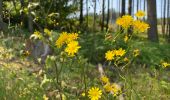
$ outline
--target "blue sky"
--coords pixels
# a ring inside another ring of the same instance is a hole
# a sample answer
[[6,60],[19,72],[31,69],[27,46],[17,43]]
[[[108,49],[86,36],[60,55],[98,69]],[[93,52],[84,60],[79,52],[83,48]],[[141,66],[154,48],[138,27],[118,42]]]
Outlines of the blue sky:
[[[117,11],[120,11],[118,10],[119,0],[110,0],[110,7],[111,7]],[[157,0],[157,17],[160,18],[161,16],[161,1],[164,1],[162,0]],[[100,14],[102,9],[102,0],[97,0],[97,13]],[[92,1],[94,0],[89,0],[89,12],[93,12],[94,11],[94,7],[93,9],[94,6],[94,3]],[[142,2],[142,5],[140,6],[139,7],[140,10],[143,10],[144,6],[144,5],[143,1],[145,0],[138,0],[140,1]],[[135,4],[135,13],[136,11],[137,7],[136,9],[137,5],[136,2],[137,0],[134,0],[135,2],[134,6]],[[86,13],[86,5],[84,5],[84,13]],[[127,10],[127,6],[128,0],[126,0],[126,12]],[[107,10],[107,0],[104,1],[106,1],[105,6]],[[84,0],[84,4],[85,4],[85,0]]]

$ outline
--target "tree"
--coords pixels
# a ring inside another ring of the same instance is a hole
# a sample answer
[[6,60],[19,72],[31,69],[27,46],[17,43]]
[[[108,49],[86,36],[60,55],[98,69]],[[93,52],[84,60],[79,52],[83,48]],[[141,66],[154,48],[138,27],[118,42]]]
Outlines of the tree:
[[147,13],[148,23],[150,26],[149,30],[148,31],[148,38],[150,41],[157,42],[159,41],[158,36],[157,24],[157,20],[156,5],[156,0],[147,0]]
[[170,2],[169,4],[170,0],[168,0],[167,3],[167,19],[166,32],[168,36],[168,31],[169,23],[169,19],[170,7]]
[[97,30],[96,29],[96,0],[92,1],[94,2],[94,13],[93,18],[94,16],[93,21],[93,31]]
[[170,42],[170,0],[168,0],[168,7],[167,11],[168,11],[167,16],[168,20],[167,18],[168,21],[167,22],[168,26],[167,24],[168,27],[167,28],[168,38],[168,42]]
[[108,0],[108,4],[107,17],[107,21],[106,32],[108,30],[109,26],[110,13],[110,0]]
[[80,25],[82,25],[83,21],[83,0],[80,0],[80,17],[79,22],[80,20]]
[[165,30],[166,18],[166,0],[164,0],[164,4],[163,8],[164,6],[163,13],[163,19],[162,30],[162,34],[165,35]]
[[103,0],[102,5],[102,20],[101,31],[105,30],[104,29],[104,25],[105,13],[105,0]]
[[126,9],[125,3],[126,5],[125,0],[122,0],[121,4],[122,2],[121,6],[122,10],[121,8],[121,16],[125,15],[125,7]]
[[137,12],[139,9],[139,0],[137,0],[136,4],[137,2]]
[[3,32],[7,32],[8,31],[6,23],[3,22],[3,16],[2,12],[3,8],[2,9],[3,0],[0,0],[0,30],[5,31]]
[[128,3],[128,14],[131,15],[132,15],[132,0],[129,0]]
[[89,18],[88,12],[89,14],[89,9],[88,2],[90,1],[86,0],[86,22],[87,20],[86,25],[87,29],[88,27],[88,19],[89,21],[88,17]]
[[[33,18],[31,14],[31,8],[29,6],[28,11],[28,28],[30,33],[33,33]],[[28,0],[29,4],[33,1],[32,0]]]

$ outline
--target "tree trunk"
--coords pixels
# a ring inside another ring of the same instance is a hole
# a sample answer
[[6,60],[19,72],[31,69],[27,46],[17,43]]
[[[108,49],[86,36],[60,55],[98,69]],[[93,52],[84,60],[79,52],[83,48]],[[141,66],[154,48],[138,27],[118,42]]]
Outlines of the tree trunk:
[[108,5],[107,18],[107,23],[106,32],[108,30],[109,26],[110,13],[110,0],[108,0]]
[[157,42],[159,41],[158,36],[157,23],[157,19],[156,4],[156,0],[147,0],[147,11],[148,23],[150,26],[150,28],[148,30],[148,38],[150,41]]
[[134,7],[134,2],[135,4],[134,0],[132,0],[132,2],[131,7],[132,5],[131,10],[131,15],[134,16],[134,12],[135,8]]
[[125,7],[126,9],[125,3],[126,5],[125,0],[122,0],[122,2],[121,7],[122,5],[121,9],[122,7],[121,12],[121,16],[125,15]]
[[128,3],[128,14],[131,15],[132,15],[132,0],[129,0]]
[[93,33],[96,29],[96,0],[94,0],[94,13],[93,18],[94,16],[93,21]]
[[169,4],[170,0],[168,0],[167,3],[167,20],[166,31],[167,37],[168,35],[169,31],[168,33],[169,21],[169,16],[170,6],[170,2]]
[[[28,28],[30,33],[33,33],[33,18],[31,14],[31,8],[29,8],[28,11]],[[31,1],[33,0],[29,0],[29,3],[33,2]]]
[[139,9],[139,0],[137,0],[137,12]]
[[80,17],[79,22],[80,20],[80,25],[82,25],[83,21],[83,0],[80,0]]
[[88,9],[89,10],[88,4],[88,0],[86,0],[86,26],[88,29],[88,16],[89,18],[88,11],[89,13]]
[[[146,11],[146,0],[144,0],[144,9],[143,7],[145,13]],[[144,22],[146,19],[145,15],[143,18]]]
[[105,0],[103,0],[102,5],[102,20],[101,31],[105,30],[104,29],[104,25],[105,13]]
[[168,41],[170,44],[170,1],[168,1],[168,6],[169,6],[167,10],[168,12],[167,17],[168,15],[167,19],[168,17],[167,21],[168,19],[168,24],[167,22],[168,26],[167,29],[168,27],[167,31],[168,29],[167,33],[168,31]]
[[164,4],[163,8],[164,6],[163,15],[163,19],[162,32],[163,36],[165,36],[165,30],[166,18],[166,0],[164,0]]
[[8,28],[6,23],[3,22],[3,12],[2,14],[3,7],[2,9],[3,0],[0,0],[0,31],[7,32],[8,32]]

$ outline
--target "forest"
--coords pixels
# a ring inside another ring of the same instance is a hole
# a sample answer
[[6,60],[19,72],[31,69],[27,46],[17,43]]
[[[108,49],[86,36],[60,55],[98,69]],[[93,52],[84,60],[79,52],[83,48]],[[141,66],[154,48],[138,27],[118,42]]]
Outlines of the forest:
[[0,100],[170,100],[170,0],[0,0]]

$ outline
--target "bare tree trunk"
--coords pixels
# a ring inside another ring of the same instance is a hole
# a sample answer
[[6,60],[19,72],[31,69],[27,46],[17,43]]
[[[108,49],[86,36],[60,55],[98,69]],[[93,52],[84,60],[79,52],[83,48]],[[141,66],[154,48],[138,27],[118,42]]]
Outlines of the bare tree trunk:
[[133,5],[135,5],[135,1],[133,0],[132,1],[132,15],[134,15],[135,6]]
[[105,30],[104,29],[104,25],[105,13],[105,0],[103,0],[102,5],[102,20],[101,31]]
[[[31,14],[31,8],[29,8],[28,11],[28,28],[30,33],[33,33],[33,18]],[[33,0],[29,0],[29,3],[33,2],[31,1]]]
[[168,18],[167,16],[168,20],[167,18],[168,22],[167,25],[168,23],[167,27],[168,25],[167,29],[168,28],[167,30],[169,31],[167,31],[168,35],[168,41],[170,44],[170,0],[168,0],[168,6],[169,6],[167,10],[169,12],[167,14]]
[[88,12],[89,9],[88,4],[88,0],[86,0],[86,26],[88,29],[88,22],[89,18],[88,20],[89,16],[88,14],[89,10]]
[[[146,0],[144,0],[144,12],[146,12]],[[145,15],[143,19],[145,22],[146,18]]]
[[97,30],[96,29],[96,0],[94,0],[94,12],[93,25],[93,31]]
[[80,0],[80,19],[79,20],[81,26],[83,22],[83,0]]
[[0,32],[2,30],[4,32],[8,32],[7,24],[3,22],[3,12],[2,14],[3,7],[2,9],[3,0],[0,0]]
[[165,36],[165,30],[166,18],[166,0],[164,0],[164,4],[163,8],[164,6],[163,15],[163,19],[162,32],[163,36]]
[[137,12],[139,9],[139,0],[137,0],[136,4],[137,2]]
[[109,26],[110,13],[110,0],[108,0],[108,5],[107,18],[107,23],[106,32],[108,30]]
[[144,11],[146,11],[146,0],[144,0]]
[[110,23],[112,23],[113,19],[113,0],[111,0],[111,6],[110,19]]
[[121,14],[121,0],[118,0],[118,5],[117,3],[118,7],[118,16],[122,15]]
[[158,37],[157,22],[157,17],[156,4],[156,0],[147,0],[147,12],[148,16],[147,14],[148,20],[148,24],[149,22],[150,27],[148,31],[148,38],[150,41],[157,42],[159,41]]
[[169,22],[169,15],[170,7],[170,3],[169,5],[170,0],[168,0],[167,3],[167,20],[166,31],[167,37],[168,35],[168,30],[169,24],[168,26]]
[[125,15],[125,7],[126,9],[125,3],[126,5],[125,0],[122,0],[122,2],[121,7],[122,5],[121,9],[122,8],[121,12],[121,16]]
[[128,14],[131,15],[132,15],[132,0],[129,0],[128,3]]

